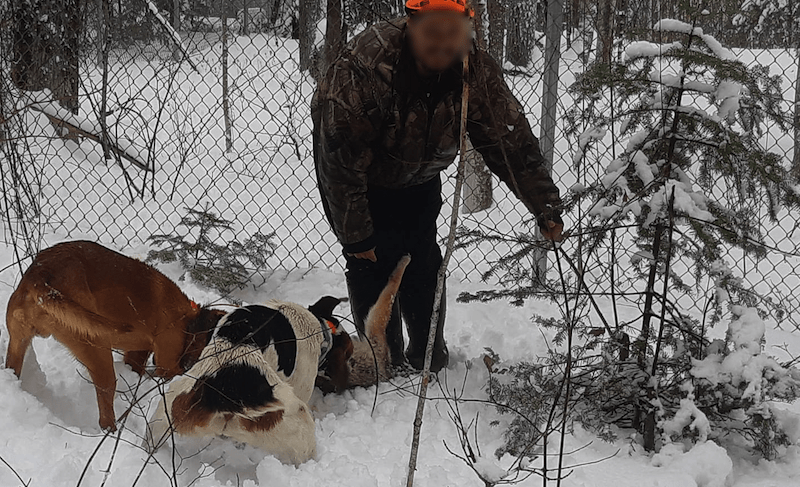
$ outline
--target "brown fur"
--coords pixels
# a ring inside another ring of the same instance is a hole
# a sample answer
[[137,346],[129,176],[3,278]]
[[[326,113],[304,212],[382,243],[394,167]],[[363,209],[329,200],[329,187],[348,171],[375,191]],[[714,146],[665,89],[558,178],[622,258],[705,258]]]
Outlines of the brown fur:
[[189,434],[197,428],[201,428],[207,426],[214,415],[214,412],[194,407],[198,401],[196,388],[188,392],[177,395],[172,405],[172,411],[173,425],[176,431],[181,434]]
[[76,241],[58,244],[38,254],[9,300],[6,317],[9,339],[6,367],[12,368],[18,377],[21,373],[24,355],[34,336],[53,337],[67,347],[88,370],[96,389],[101,428],[116,430],[113,403],[116,384],[113,362],[112,349],[125,351],[125,362],[141,375],[150,353],[154,354],[157,375],[167,378],[183,373],[194,363],[209,340],[216,324],[225,312],[195,306],[180,290],[177,285],[149,265],[122,255],[92,242]]
[[[284,411],[282,410],[278,410],[265,413],[254,420],[252,419],[240,418],[240,422],[243,429],[251,433],[260,432],[266,432],[271,430],[278,425],[279,422],[283,419]],[[301,410],[305,410],[305,406],[301,406]]]
[[386,336],[386,329],[391,315],[393,303],[401,282],[403,274],[411,258],[405,255],[399,262],[380,295],[375,305],[371,308],[365,321],[365,340],[352,340],[343,332],[335,336],[332,348],[327,358],[326,373],[337,392],[350,388],[361,386],[365,387],[377,384],[381,380],[386,380],[392,377],[391,359]]

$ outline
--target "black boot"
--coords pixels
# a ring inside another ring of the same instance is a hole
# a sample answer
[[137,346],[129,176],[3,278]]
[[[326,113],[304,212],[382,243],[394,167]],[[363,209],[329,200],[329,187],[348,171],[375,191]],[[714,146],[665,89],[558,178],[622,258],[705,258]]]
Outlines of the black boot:
[[[404,296],[402,311],[406,321],[409,338],[409,345],[406,351],[406,358],[411,366],[418,370],[422,370],[424,366],[425,355],[430,327],[430,323],[432,311],[432,306],[426,303],[424,298],[420,296],[408,307],[408,296]],[[438,324],[434,342],[431,366],[431,372],[438,372],[449,364],[449,354],[444,337],[444,325],[446,317],[446,299],[443,293],[438,319]],[[428,302],[433,301],[433,297],[429,297]]]

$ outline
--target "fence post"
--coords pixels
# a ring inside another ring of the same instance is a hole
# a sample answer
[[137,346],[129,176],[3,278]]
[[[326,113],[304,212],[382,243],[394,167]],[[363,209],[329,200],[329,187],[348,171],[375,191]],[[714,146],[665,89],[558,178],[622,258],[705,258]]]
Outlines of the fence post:
[[[549,0],[547,8],[545,53],[543,69],[543,91],[540,122],[540,146],[547,165],[548,172],[552,174],[557,114],[561,35],[563,30],[563,0]],[[547,250],[539,250],[535,256],[535,273],[543,278],[546,272],[547,264]]]
[[794,130],[794,138],[792,171],[796,181],[800,182],[800,39],[795,50],[797,61],[797,68],[795,86],[794,108],[793,112]]

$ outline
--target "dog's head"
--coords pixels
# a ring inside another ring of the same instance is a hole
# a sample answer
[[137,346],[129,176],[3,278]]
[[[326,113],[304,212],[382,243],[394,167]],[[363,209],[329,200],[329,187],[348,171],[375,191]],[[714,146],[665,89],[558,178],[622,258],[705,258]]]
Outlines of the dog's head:
[[333,385],[332,389],[339,391],[345,390],[348,382],[349,370],[347,363],[353,353],[354,345],[349,335],[343,328],[340,322],[333,314],[334,309],[347,298],[337,298],[329,296],[324,296],[308,309],[319,319],[328,325],[332,332],[332,342],[325,361],[322,365],[320,370]]
[[219,321],[226,315],[225,311],[213,309],[203,306],[196,309],[197,312],[190,317],[185,329],[184,350],[183,354],[180,360],[180,366],[184,372],[189,370],[198,360],[203,350],[208,344]]

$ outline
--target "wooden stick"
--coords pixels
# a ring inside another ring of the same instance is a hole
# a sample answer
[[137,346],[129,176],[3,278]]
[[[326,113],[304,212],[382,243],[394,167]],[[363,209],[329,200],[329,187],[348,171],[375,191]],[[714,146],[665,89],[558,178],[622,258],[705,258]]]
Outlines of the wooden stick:
[[407,477],[407,487],[412,487],[416,469],[422,422],[430,376],[433,349],[436,335],[448,264],[452,255],[457,227],[461,193],[465,174],[465,160],[467,141],[466,131],[469,93],[468,76],[468,52],[463,61],[463,82],[461,102],[460,127],[460,152],[448,236],[445,254],[438,272],[434,304],[426,350],[422,378],[419,391]]

